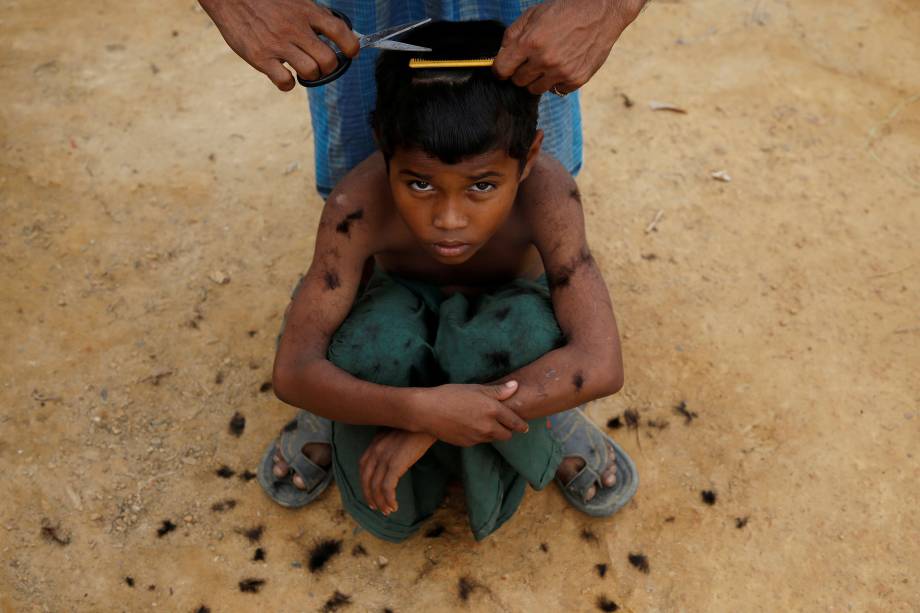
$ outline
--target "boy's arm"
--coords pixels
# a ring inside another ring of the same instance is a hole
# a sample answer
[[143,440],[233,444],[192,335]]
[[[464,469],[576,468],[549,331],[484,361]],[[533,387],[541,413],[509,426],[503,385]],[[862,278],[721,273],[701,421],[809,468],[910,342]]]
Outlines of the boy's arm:
[[415,429],[407,412],[406,390],[372,384],[358,379],[326,360],[326,352],[331,338],[349,312],[357,294],[365,261],[374,251],[372,226],[378,221],[369,207],[362,206],[357,199],[348,197],[355,185],[346,178],[328,199],[323,211],[317,233],[313,260],[296,291],[286,314],[287,321],[276,354],[273,371],[273,388],[278,398],[287,403],[310,411],[318,415],[350,423],[384,425],[406,429]]
[[[287,321],[276,355],[273,372],[273,387],[278,399],[326,418],[355,425],[382,425],[412,432],[427,432],[455,445],[470,445],[490,440],[511,438],[511,431],[526,431],[527,425],[513,410],[502,404],[517,388],[494,385],[448,385],[430,389],[391,387],[360,380],[335,365],[325,357],[331,338],[349,313],[355,299],[366,259],[385,246],[380,244],[385,231],[380,207],[360,206],[367,194],[380,194],[380,187],[367,177],[375,175],[371,160],[358,169],[343,180],[330,196],[324,209],[317,234],[313,260],[288,308]],[[450,411],[445,397],[465,406],[464,412]]]
[[566,340],[566,345],[546,354],[534,362],[500,379],[518,381],[518,392],[504,403],[528,420],[559,412],[616,392],[623,386],[623,371],[619,336],[607,287],[586,242],[583,212],[577,187],[572,177],[559,163],[544,155],[521,187],[520,197],[548,276],[554,313]]

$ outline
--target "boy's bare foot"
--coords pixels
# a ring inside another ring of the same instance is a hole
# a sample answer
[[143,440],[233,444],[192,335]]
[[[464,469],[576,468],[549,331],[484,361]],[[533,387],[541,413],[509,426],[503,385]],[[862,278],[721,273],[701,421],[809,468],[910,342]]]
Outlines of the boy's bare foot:
[[[328,470],[331,464],[331,448],[329,444],[317,443],[308,443],[303,446],[302,451],[312,462],[323,468]],[[284,460],[276,450],[273,456],[274,463],[272,471],[274,476],[279,479],[284,477],[290,471],[290,467]],[[304,481],[298,474],[294,473],[291,480],[295,487],[302,490],[306,489]]]
[[[570,456],[564,458],[557,470],[556,477],[560,479],[563,483],[567,483],[572,480],[575,476],[584,466],[585,462],[582,458],[575,456]],[[616,482],[616,467],[614,450],[607,441],[608,453],[608,463],[602,474],[602,482],[605,487],[612,487]],[[584,499],[586,502],[592,499],[596,495],[597,491],[596,486],[591,486],[587,491]]]

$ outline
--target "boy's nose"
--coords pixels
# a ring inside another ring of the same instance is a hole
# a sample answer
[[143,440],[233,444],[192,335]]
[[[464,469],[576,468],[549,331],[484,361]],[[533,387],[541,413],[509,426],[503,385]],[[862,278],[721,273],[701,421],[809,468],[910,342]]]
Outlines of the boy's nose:
[[433,225],[440,230],[449,231],[463,229],[468,225],[468,220],[459,206],[455,203],[449,200],[444,202],[439,206],[435,208],[433,220]]

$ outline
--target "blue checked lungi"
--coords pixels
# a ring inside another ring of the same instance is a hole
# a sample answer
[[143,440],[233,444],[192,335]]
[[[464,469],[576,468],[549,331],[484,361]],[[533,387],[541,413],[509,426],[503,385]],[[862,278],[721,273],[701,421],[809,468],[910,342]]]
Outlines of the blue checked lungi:
[[[317,190],[325,199],[336,184],[355,166],[369,156],[376,148],[368,116],[375,106],[376,93],[374,71],[379,49],[365,48],[340,79],[325,86],[308,89],[308,94],[313,132]],[[539,0],[496,0],[491,2],[468,0],[328,0],[325,5],[341,11],[351,18],[354,30],[363,33],[373,33],[385,28],[429,17],[451,21],[493,19],[509,25],[531,6],[539,4]],[[582,139],[579,97],[576,92],[563,98],[550,94],[543,95],[539,107],[539,126],[545,133],[543,150],[553,155],[575,176],[582,166]]]

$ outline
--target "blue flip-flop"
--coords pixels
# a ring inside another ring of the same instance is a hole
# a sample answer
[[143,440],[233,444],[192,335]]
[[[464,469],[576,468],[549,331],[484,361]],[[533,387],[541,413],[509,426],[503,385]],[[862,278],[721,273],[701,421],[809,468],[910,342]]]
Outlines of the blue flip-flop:
[[[578,407],[550,416],[551,434],[561,443],[564,457],[580,457],[586,464],[568,483],[556,478],[557,483],[568,501],[576,508],[593,517],[608,517],[627,504],[636,492],[639,484],[638,472],[634,463],[617,443],[602,431]],[[609,463],[609,450],[613,448],[616,468],[616,483],[610,487],[603,486],[602,480],[603,470]],[[597,488],[594,497],[588,501],[584,499],[588,489],[593,486]]]
[[[329,443],[331,436],[331,424],[328,419],[318,417],[306,411],[301,410],[295,419],[291,420],[283,429],[278,439],[270,444],[264,454],[257,475],[261,487],[272,500],[285,507],[298,508],[307,505],[315,499],[327,488],[333,477],[331,466],[326,469],[312,462],[302,451],[304,445],[311,443]],[[288,474],[280,479],[273,474],[274,456],[276,450],[290,467]],[[302,478],[306,488],[302,490],[293,484],[292,477],[294,472]]]

